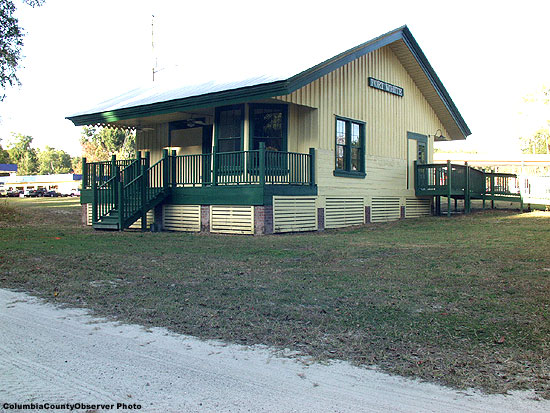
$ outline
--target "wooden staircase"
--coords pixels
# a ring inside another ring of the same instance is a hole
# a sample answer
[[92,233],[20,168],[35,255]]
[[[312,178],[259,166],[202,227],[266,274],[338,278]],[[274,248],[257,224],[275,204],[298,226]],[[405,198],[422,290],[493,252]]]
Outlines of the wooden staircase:
[[111,177],[99,185],[96,177],[92,177],[93,196],[92,201],[92,228],[100,230],[117,230],[121,231],[129,227],[139,219],[142,218],[142,230],[147,228],[146,213],[163,202],[170,194],[168,179],[168,168],[169,164],[166,150],[163,157],[160,161],[149,167],[148,158],[145,163],[139,158],[122,169],[115,166]]

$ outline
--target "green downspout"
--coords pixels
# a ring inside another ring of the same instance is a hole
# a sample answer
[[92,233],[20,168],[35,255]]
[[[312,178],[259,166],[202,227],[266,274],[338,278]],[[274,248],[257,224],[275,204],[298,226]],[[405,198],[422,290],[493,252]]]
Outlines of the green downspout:
[[465,186],[465,213],[468,214],[470,213],[471,202],[470,195],[470,168],[467,162],[465,162],[465,179],[466,177]]

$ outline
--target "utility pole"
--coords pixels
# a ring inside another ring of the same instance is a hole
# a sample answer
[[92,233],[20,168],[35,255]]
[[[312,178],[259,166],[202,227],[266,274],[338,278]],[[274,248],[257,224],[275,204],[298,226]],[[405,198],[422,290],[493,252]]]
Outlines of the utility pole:
[[152,42],[151,41],[152,49],[152,80],[154,83],[155,79],[155,74],[157,71],[157,60],[155,56],[154,43],[154,15],[152,15],[152,22],[151,26]]

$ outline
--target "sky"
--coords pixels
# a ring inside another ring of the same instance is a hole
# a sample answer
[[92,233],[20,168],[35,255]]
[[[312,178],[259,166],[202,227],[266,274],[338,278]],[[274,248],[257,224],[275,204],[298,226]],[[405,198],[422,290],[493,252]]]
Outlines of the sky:
[[[176,81],[181,84],[243,79],[258,74],[279,74],[293,68],[306,68],[384,33],[406,24],[409,28],[452,98],[473,133],[465,142],[451,142],[438,145],[444,150],[465,150],[498,155],[519,153],[518,137],[530,134],[550,120],[550,105],[523,102],[525,96],[538,94],[546,84],[550,87],[550,36],[547,29],[550,1],[526,0],[520,1],[464,0],[460,2],[410,0],[383,2],[338,0],[327,2],[294,0],[260,1],[92,0],[49,0],[41,7],[32,9],[20,0],[15,0],[20,25],[25,29],[22,65],[18,72],[22,86],[6,90],[7,97],[0,104],[0,145],[6,147],[12,132],[33,136],[35,147],[52,146],[80,156],[80,127],[75,127],[66,117],[135,88],[151,85],[153,64],[157,65],[157,81]],[[151,31],[154,14],[154,37]]]

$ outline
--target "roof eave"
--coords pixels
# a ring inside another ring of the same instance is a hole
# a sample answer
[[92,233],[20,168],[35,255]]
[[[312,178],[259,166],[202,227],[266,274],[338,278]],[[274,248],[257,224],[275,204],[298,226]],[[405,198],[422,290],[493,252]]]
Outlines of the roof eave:
[[133,119],[145,116],[154,116],[194,109],[228,105],[247,102],[247,101],[267,98],[287,94],[288,85],[286,80],[282,80],[268,83],[195,96],[156,103],[89,114],[77,115],[66,117],[69,120],[76,126],[80,126],[102,124],[107,124],[123,120]]
[[403,36],[402,37],[405,43],[421,67],[435,89],[444,104],[462,133],[463,139],[472,134],[464,119],[437,75],[410,31],[406,25],[402,29]]

